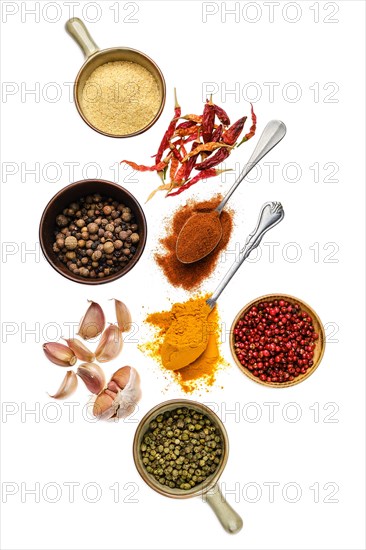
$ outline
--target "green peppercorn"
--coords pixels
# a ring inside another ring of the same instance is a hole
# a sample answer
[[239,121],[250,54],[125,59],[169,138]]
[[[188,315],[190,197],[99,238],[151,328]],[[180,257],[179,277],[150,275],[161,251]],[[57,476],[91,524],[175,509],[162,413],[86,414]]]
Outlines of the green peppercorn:
[[[188,490],[201,483],[216,471],[220,463],[223,449],[223,444],[217,429],[206,416],[188,408],[184,407],[168,411],[152,420],[140,446],[140,450],[144,467],[152,469],[152,474],[158,482],[171,488],[177,487],[184,490]],[[204,432],[203,426],[210,426],[214,434]],[[144,449],[149,442],[152,448],[146,447],[147,456]],[[158,442],[155,447],[154,441]]]

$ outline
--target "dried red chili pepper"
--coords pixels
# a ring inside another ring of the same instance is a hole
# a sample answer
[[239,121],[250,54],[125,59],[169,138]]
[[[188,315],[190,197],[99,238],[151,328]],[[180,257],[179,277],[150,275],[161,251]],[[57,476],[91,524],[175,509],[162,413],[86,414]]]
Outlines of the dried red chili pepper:
[[158,192],[156,191],[163,190],[167,190],[169,193],[169,191],[171,188],[171,184],[169,183],[165,184],[163,184],[159,186],[149,194],[148,198],[146,199],[146,203]]
[[212,134],[214,129],[215,111],[214,105],[212,102],[212,97],[210,100],[205,103],[202,119],[202,137],[204,142],[207,143],[211,141]]
[[168,161],[169,162],[168,157],[166,159],[150,167],[148,166],[143,165],[139,165],[131,161],[126,160],[122,160],[121,163],[124,163],[128,165],[132,168],[137,171],[143,172],[148,171],[159,171],[164,170],[167,165]]
[[212,135],[212,137],[211,141],[214,142],[219,142],[222,136],[223,131],[223,127],[221,123],[214,131]]
[[[182,166],[186,166],[186,169],[184,175],[185,182],[189,178],[193,169],[195,168],[198,156],[198,154],[195,155],[191,156],[187,162],[182,164],[184,165]],[[193,151],[200,145],[200,141],[195,141],[192,145],[191,151]]]
[[204,161],[195,165],[195,169],[198,170],[204,170],[215,167],[216,166],[222,162],[229,156],[231,151],[229,149],[225,148],[221,148],[212,156],[208,158]]
[[188,114],[180,117],[180,118],[188,121],[192,121],[196,123],[202,123],[202,115]]
[[224,147],[231,149],[232,149],[232,146],[228,144],[216,142],[211,142],[207,143],[201,144],[183,158],[183,162],[185,162],[191,157],[203,151],[207,151],[210,152],[219,148]]
[[[182,117],[175,90],[175,100],[174,117],[164,135],[156,155],[154,166],[146,166],[127,161],[121,161],[140,171],[156,171],[164,183],[158,187],[158,190],[167,190],[169,197],[177,194],[206,177],[212,177],[225,170],[218,171],[214,168],[227,158],[236,144],[244,126],[247,117],[242,117],[228,128],[230,120],[225,110],[218,106],[213,104],[212,98],[205,103],[203,115],[188,114]],[[256,130],[256,116],[251,103],[252,126],[237,147],[252,137]],[[190,180],[192,170],[197,170],[196,175]],[[191,149],[187,155],[188,142],[192,142]],[[221,123],[215,125],[216,116]],[[168,173],[170,182],[165,182]],[[179,119],[184,120],[178,124]]]
[[[199,154],[196,154],[188,159],[188,161],[183,163],[179,169],[176,175],[176,181],[179,182],[186,181],[189,177],[195,165],[198,155]],[[197,141],[192,144],[191,151],[193,151],[200,145],[200,141]]]
[[183,122],[176,126],[176,130],[189,128],[193,126],[196,126],[197,123],[193,121],[189,120],[184,122]]
[[234,145],[243,129],[245,122],[247,118],[248,117],[244,116],[234,123],[229,129],[224,132],[222,136],[222,140],[227,144],[232,145]]
[[169,175],[170,181],[172,183],[176,182],[175,181],[175,177],[178,167],[180,163],[179,159],[175,157],[174,157],[171,159]]
[[180,152],[183,158],[187,155],[187,151],[185,147],[185,145],[182,141],[180,148]]
[[215,113],[218,118],[222,124],[226,126],[230,125],[230,119],[228,115],[225,110],[218,106],[219,105],[214,105],[214,107]]
[[185,155],[183,157],[180,150],[177,146],[179,142],[176,144],[170,144],[170,148],[173,154],[174,158],[175,158],[180,162],[182,162]]
[[183,185],[178,188],[178,190],[172,193],[169,193],[165,196],[169,197],[173,196],[178,195],[195,184],[200,180],[210,178],[220,174],[221,173],[226,171],[227,170],[209,169],[207,170],[202,171],[189,181]]
[[187,165],[187,163],[185,163],[181,165],[175,175],[175,182],[178,183],[182,183],[184,180],[185,182],[185,177],[184,177]]
[[196,126],[191,127],[187,128],[176,129],[174,133],[174,137],[179,136],[179,137],[183,137],[188,136],[196,132],[197,130]]
[[177,98],[176,89],[174,89],[175,106],[174,109],[174,117],[171,121],[166,132],[165,133],[159,147],[158,151],[156,155],[156,163],[159,163],[161,160],[165,150],[168,148],[170,140],[174,133],[176,127],[177,121],[181,114],[181,108],[178,102]]
[[[221,140],[223,131],[223,127],[221,123],[214,131],[212,135],[211,141],[214,142],[218,142]],[[210,152],[201,153],[201,157],[203,163],[205,159],[205,158],[209,157],[212,153],[212,151]]]
[[249,133],[246,134],[241,141],[237,146],[238,147],[243,143],[248,140],[255,135],[256,128],[257,118],[255,114],[253,109],[253,105],[251,103],[251,111],[252,125],[250,128],[250,129]]

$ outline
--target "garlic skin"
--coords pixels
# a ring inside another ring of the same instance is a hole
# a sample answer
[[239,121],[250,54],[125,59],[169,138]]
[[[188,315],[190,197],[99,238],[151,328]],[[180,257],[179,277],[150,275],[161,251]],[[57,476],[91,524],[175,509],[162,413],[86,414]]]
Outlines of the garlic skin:
[[102,363],[107,362],[117,357],[121,351],[123,346],[123,340],[122,335],[118,327],[114,324],[110,324],[103,333],[95,353],[97,360]]
[[59,343],[50,342],[43,345],[43,350],[47,358],[52,362],[57,365],[64,367],[72,366],[77,362],[77,358],[73,351],[68,347],[64,345]]
[[107,420],[114,418],[125,418],[132,414],[137,404],[141,397],[140,380],[139,375],[133,367],[128,366],[124,366],[114,373],[106,389],[101,392],[97,397],[94,403],[93,412],[94,416],[100,419]]
[[51,398],[58,399],[64,399],[68,397],[74,393],[77,387],[78,383],[77,377],[73,371],[67,371],[63,381],[60,386],[57,392],[53,395],[48,394]]
[[115,302],[115,308],[118,327],[121,332],[128,332],[131,328],[132,319],[130,311],[124,303],[114,298]]
[[105,316],[103,311],[101,307],[97,302],[89,301],[90,305],[83,318],[81,319],[77,334],[85,340],[93,339],[100,335],[103,331],[105,326]]
[[87,362],[93,362],[95,358],[95,354],[91,351],[79,340],[75,338],[71,339],[64,339],[68,346],[74,353],[79,360]]
[[82,379],[89,391],[90,391],[94,394],[99,394],[105,386],[106,382],[105,376],[103,371],[100,366],[94,363],[83,363],[78,366],[77,371],[77,375]]

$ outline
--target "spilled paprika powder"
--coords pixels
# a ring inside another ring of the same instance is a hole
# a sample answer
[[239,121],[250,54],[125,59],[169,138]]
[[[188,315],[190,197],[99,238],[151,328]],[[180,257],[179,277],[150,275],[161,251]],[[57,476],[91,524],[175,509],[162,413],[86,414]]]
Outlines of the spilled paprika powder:
[[178,260],[176,253],[176,247],[178,236],[183,226],[190,217],[196,213],[211,212],[216,208],[222,199],[221,195],[216,195],[208,201],[197,202],[192,199],[188,201],[185,206],[181,207],[175,211],[171,219],[167,221],[166,228],[166,235],[160,241],[162,250],[155,253],[155,259],[170,283],[176,287],[180,287],[186,290],[190,290],[198,288],[205,279],[210,276],[216,267],[222,252],[227,246],[231,236],[233,225],[233,212],[227,208],[221,213],[220,218],[222,229],[222,236],[220,241],[214,250],[204,258],[192,264],[184,264]]

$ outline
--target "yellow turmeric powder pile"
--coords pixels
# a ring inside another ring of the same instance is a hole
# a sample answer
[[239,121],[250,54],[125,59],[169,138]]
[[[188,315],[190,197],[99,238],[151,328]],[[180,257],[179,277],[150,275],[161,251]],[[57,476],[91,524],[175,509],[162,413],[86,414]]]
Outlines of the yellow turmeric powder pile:
[[185,392],[190,393],[195,390],[204,387],[212,386],[215,380],[217,370],[223,362],[219,350],[219,340],[220,334],[218,313],[216,307],[212,311],[206,302],[207,296],[196,296],[183,303],[177,303],[173,305],[171,310],[159,312],[148,315],[146,321],[158,329],[153,341],[142,347],[160,363],[162,367],[172,372],[174,378]]

